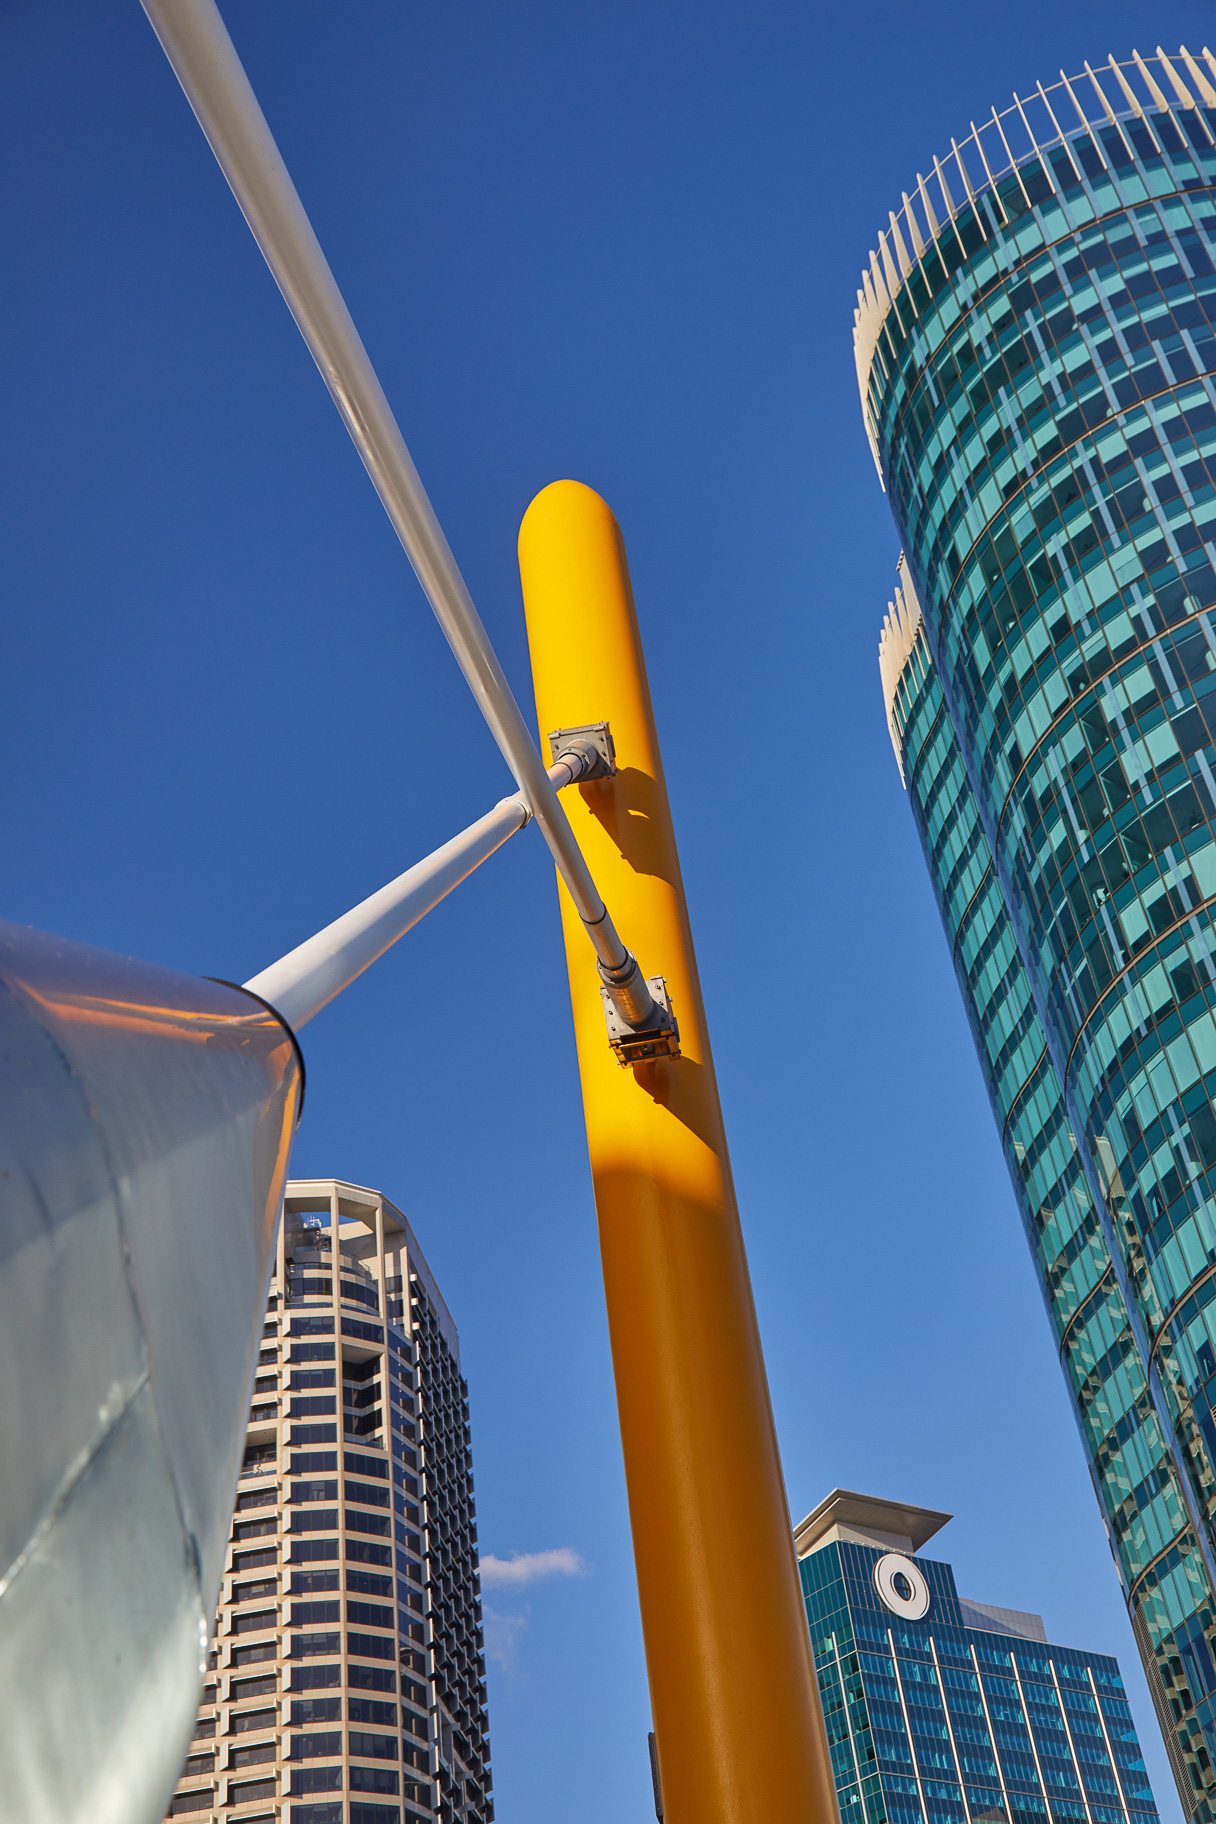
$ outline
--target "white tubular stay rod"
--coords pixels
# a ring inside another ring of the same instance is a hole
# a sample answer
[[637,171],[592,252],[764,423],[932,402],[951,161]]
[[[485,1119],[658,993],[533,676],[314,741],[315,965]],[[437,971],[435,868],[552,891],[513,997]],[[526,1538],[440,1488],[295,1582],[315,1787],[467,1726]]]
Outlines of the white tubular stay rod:
[[213,0],[141,0],[154,29],[339,410],[426,595],[529,808],[540,827],[597,952],[600,974],[626,1022],[635,1027],[649,1024],[656,1012],[640,969],[617,935],[472,601],[370,361]]
[[[472,825],[243,985],[274,1007],[294,1030],[306,1024],[530,820],[530,813],[522,797],[508,797]],[[594,749],[575,739],[548,770],[547,777],[558,790],[585,775],[594,764]]]
[[398,877],[243,985],[277,1010],[294,1031],[308,1022],[406,933],[530,819],[528,810],[521,797],[511,797]]

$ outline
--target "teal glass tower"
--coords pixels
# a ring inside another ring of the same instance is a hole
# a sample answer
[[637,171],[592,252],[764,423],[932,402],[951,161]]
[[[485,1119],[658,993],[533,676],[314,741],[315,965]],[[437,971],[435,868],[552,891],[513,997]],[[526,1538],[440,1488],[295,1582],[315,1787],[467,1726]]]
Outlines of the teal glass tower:
[[1208,1823],[1216,1800],[1216,327],[1216,61],[1182,52],[1090,68],[994,115],[905,194],[863,276],[854,325],[865,426],[906,554],[879,650],[889,727],[928,864],[1098,1496],[1185,1812]]
[[950,1565],[923,1556],[921,1549],[952,1516],[837,1489],[797,1527],[795,1537],[842,1824],[1003,1824],[1045,1824],[1048,1816],[1078,1824],[1156,1824],[1157,1813],[1116,1660],[1051,1644],[1040,1617],[959,1597]]

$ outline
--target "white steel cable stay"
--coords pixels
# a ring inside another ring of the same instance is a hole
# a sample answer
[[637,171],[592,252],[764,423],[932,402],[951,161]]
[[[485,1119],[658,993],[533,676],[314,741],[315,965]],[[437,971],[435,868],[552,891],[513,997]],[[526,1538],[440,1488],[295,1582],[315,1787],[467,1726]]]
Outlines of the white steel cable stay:
[[[272,1006],[295,1032],[307,1023],[531,819],[529,809],[521,795],[502,799],[492,810],[388,884],[243,984],[245,988]],[[555,789],[572,782],[594,769],[593,749],[575,739],[546,774]]]
[[541,829],[595,949],[601,978],[625,1024],[641,1029],[660,1019],[644,975],[615,930],[462,577],[359,335],[213,0],[141,0],[151,23],[345,423],[442,629],[532,815]]
[[244,984],[245,988],[271,1005],[295,1032],[309,1021],[527,822],[530,814],[521,796],[506,798],[472,825]]

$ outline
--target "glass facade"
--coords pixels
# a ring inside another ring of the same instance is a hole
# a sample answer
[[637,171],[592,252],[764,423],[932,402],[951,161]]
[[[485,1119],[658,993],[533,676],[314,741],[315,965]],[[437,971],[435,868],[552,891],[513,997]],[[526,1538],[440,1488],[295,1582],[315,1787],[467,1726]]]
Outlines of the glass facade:
[[866,424],[905,549],[899,605],[884,629],[882,665],[889,720],[1117,1563],[1186,1812],[1210,1819],[1216,1778],[1216,930],[1216,65],[1183,54],[1106,68],[1041,93],[1038,115],[1021,102],[955,151],[891,222],[859,293],[856,342]]
[[[843,1824],[1049,1824],[1154,1824],[1157,1815],[1116,1660],[1049,1644],[1036,1616],[1002,1617],[959,1599],[950,1565],[916,1555],[906,1557],[856,1538],[836,1537],[800,1556],[800,1569]],[[927,1601],[923,1615],[897,1592],[916,1577]],[[895,1564],[894,1610],[880,1594],[881,1569]]]

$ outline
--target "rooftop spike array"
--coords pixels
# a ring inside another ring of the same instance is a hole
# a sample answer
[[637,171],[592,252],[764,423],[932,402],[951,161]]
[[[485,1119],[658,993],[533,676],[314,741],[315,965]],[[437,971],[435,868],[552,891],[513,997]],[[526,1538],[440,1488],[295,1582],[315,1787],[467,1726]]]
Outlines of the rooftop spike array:
[[[959,211],[970,205],[983,237],[989,238],[1014,218],[1002,194],[1002,180],[1013,172],[1021,199],[1030,200],[1019,170],[1030,157],[1086,140],[1095,170],[1110,171],[1111,160],[1100,134],[1114,129],[1130,157],[1132,150],[1123,122],[1143,122],[1163,157],[1183,145],[1216,145],[1216,65],[1216,58],[1206,46],[1197,57],[1184,46],[1168,55],[1159,45],[1148,59],[1136,52],[1120,63],[1112,57],[1096,71],[1088,63],[1071,79],[1061,70],[1058,81],[1027,96],[1014,95],[1012,104],[955,141],[944,159],[933,158],[930,176],[918,174],[914,191],[903,195],[900,211],[892,211],[862,273],[854,316],[854,348],[863,408],[876,464],[878,453],[867,397],[869,371],[883,324],[893,310],[906,332],[918,313],[906,282],[936,244],[950,235],[960,242]],[[1047,159],[1041,165],[1049,188],[1055,192],[1058,182]]]
[[906,785],[902,757],[902,739],[895,715],[895,699],[900,679],[912,651],[922,620],[921,608],[904,557],[901,553],[897,569],[898,581],[883,624],[879,642],[879,666],[889,733],[902,780]]

